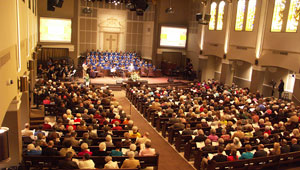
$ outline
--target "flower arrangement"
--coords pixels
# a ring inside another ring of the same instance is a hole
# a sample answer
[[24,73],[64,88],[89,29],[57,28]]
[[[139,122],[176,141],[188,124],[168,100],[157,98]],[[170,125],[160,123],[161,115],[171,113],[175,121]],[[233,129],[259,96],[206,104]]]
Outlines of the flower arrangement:
[[133,72],[132,74],[131,72],[130,80],[134,81],[134,82],[140,79],[140,77],[137,72]]

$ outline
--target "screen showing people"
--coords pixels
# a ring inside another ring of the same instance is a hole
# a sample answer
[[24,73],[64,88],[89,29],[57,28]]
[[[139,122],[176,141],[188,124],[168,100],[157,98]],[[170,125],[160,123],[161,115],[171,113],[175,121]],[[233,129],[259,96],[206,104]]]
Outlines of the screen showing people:
[[70,43],[71,41],[71,34],[72,30],[71,23],[71,19],[63,19],[51,18],[41,17],[40,20],[40,42],[59,42]]
[[162,26],[161,28],[160,41],[160,46],[165,47],[186,48],[187,32],[187,28],[179,27]]

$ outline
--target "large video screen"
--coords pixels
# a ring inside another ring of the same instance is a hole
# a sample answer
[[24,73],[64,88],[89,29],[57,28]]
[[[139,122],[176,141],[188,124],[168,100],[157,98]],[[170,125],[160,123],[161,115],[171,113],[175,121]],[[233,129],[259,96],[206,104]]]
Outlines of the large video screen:
[[58,42],[69,43],[71,42],[71,38],[72,26],[71,28],[72,22],[71,24],[71,19],[65,19],[53,18],[49,18],[41,17],[40,20],[40,42]]
[[160,46],[163,47],[171,47],[180,48],[184,48],[186,47],[187,33],[187,28],[179,27],[163,26],[161,27],[160,42]]

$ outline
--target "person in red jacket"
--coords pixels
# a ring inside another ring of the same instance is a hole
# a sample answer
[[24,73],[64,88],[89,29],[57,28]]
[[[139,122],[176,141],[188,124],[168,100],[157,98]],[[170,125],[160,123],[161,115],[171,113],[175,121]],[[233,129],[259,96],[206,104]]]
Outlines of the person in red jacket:
[[45,118],[43,126],[43,130],[48,130],[52,128],[52,127],[49,123],[49,118]]
[[122,130],[124,129],[120,126],[120,122],[116,121],[115,122],[114,124],[116,125],[111,129],[114,130]]

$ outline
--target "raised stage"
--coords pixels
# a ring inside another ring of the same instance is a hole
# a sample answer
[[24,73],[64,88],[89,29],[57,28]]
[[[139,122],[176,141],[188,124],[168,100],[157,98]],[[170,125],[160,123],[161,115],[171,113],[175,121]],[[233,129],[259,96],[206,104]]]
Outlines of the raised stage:
[[[111,77],[101,77],[99,78],[91,78],[91,84],[100,85],[113,85],[122,84],[124,80],[125,81],[129,79],[126,78],[116,77],[115,78]],[[171,77],[158,77],[154,78],[146,77],[141,77],[140,79],[141,81],[145,81],[149,84],[154,84],[152,85],[159,84],[165,84],[169,83],[168,80]],[[184,80],[183,80],[176,78],[172,78],[174,81],[174,83],[186,83],[190,81]],[[79,78],[75,81],[82,83],[84,82],[84,80],[83,78]]]

